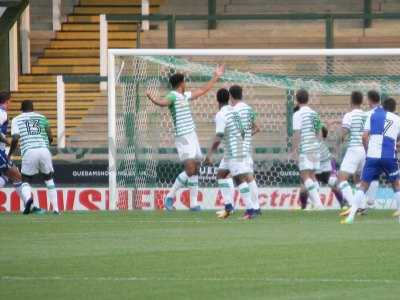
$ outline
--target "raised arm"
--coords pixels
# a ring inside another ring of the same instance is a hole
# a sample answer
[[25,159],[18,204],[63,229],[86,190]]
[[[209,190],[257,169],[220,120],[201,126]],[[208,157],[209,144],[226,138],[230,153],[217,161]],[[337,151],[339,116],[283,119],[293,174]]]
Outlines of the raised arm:
[[151,91],[147,91],[146,94],[147,98],[156,105],[162,107],[167,107],[171,105],[172,104],[172,100],[167,98],[162,98],[158,99]]
[[218,65],[214,73],[213,77],[207,84],[200,88],[196,90],[192,91],[191,98],[193,100],[194,100],[204,95],[210,91],[213,87],[215,84],[224,73],[224,66],[222,65]]

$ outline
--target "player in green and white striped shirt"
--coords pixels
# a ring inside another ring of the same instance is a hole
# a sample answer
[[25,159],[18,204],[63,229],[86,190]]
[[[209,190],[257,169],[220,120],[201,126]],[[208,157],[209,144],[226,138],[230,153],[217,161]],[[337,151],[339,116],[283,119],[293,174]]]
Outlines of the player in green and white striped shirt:
[[39,173],[43,174],[45,183],[48,190],[48,195],[55,214],[59,214],[57,194],[53,178],[54,171],[53,167],[51,154],[48,148],[52,141],[52,135],[48,120],[45,116],[34,112],[33,102],[30,100],[24,100],[21,105],[21,109],[22,113],[15,117],[12,121],[11,128],[12,142],[10,147],[9,156],[13,154],[17,147],[19,142],[21,151],[22,159],[21,173],[23,182],[30,183],[35,175]]
[[318,113],[313,110],[308,106],[309,96],[308,92],[303,89],[296,92],[296,98],[299,110],[294,113],[293,120],[293,128],[294,132],[293,143],[293,148],[295,152],[295,156],[298,156],[300,175],[303,183],[309,193],[314,208],[318,209],[322,209],[323,205],[320,198],[319,189],[319,184],[315,176],[315,172],[320,169],[320,144],[319,135],[321,127],[321,123]]
[[156,105],[169,108],[174,126],[175,132],[175,141],[180,161],[184,163],[185,170],[178,175],[172,188],[164,200],[164,205],[167,210],[172,210],[177,190],[187,185],[190,190],[190,210],[195,211],[202,210],[197,201],[198,193],[198,179],[200,163],[202,156],[201,150],[195,130],[195,126],[190,107],[190,101],[194,100],[208,93],[223,74],[224,70],[224,66],[218,66],[212,79],[204,86],[192,92],[186,91],[185,80],[184,75],[180,73],[176,73],[168,79],[172,89],[164,98],[160,99],[156,98],[149,90],[146,95]]
[[[206,163],[210,164],[212,155],[214,154],[223,139],[225,145],[224,158],[225,169],[228,169],[239,189],[240,194],[244,201],[246,206],[245,219],[250,219],[259,214],[260,208],[258,200],[258,188],[253,173],[252,146],[252,135],[258,132],[258,127],[255,123],[255,113],[251,107],[242,101],[242,88],[237,85],[233,85],[229,90],[231,101],[230,105],[222,106],[217,116],[216,125],[216,135],[206,158]],[[221,218],[225,218],[229,216],[233,209],[232,205],[229,202],[225,207],[225,211],[218,216]]]
[[[342,123],[342,136],[341,141],[347,145],[346,153],[342,161],[338,178],[339,182],[338,186],[344,197],[351,206],[353,203],[353,190],[348,181],[349,177],[352,176],[359,175],[363,168],[366,158],[366,153],[363,145],[362,138],[364,131],[364,125],[367,118],[367,112],[363,111],[361,107],[363,100],[363,94],[357,90],[351,93],[351,100],[350,102],[352,110],[344,115]],[[371,184],[367,194],[369,199],[373,198],[379,185],[379,181],[373,181]],[[354,181],[358,181],[358,178],[354,178]]]

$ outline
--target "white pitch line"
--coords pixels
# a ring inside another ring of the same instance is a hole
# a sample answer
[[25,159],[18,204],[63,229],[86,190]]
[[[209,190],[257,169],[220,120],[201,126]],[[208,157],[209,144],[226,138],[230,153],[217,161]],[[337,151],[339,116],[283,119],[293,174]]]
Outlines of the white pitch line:
[[121,282],[128,281],[126,282],[145,281],[162,281],[193,282],[197,281],[210,282],[247,282],[284,283],[359,283],[391,284],[399,284],[400,280],[388,279],[370,279],[332,278],[262,278],[264,277],[256,278],[235,277],[219,278],[185,278],[163,277],[83,277],[61,276],[36,277],[34,276],[1,276],[0,281],[98,281]]

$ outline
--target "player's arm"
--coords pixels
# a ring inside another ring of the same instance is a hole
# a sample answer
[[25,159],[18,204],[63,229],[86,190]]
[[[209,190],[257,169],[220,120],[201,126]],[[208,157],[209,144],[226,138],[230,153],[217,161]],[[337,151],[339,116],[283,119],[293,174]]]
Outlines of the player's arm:
[[205,164],[210,165],[212,164],[212,157],[215,153],[220,145],[224,135],[223,133],[217,133],[215,136],[210,148],[205,159]]
[[292,151],[291,155],[294,157],[297,156],[300,140],[301,126],[301,118],[300,114],[296,112],[293,116],[293,122],[292,126],[293,130],[292,145]]
[[6,136],[2,133],[0,133],[0,142],[5,144],[8,145],[9,145],[9,142]]
[[341,142],[343,143],[347,140],[350,133],[351,123],[351,117],[349,113],[345,114],[342,121],[341,138]]
[[252,126],[251,124],[252,133],[251,131],[252,136],[253,136],[259,132],[261,131],[260,128],[259,124],[256,121],[256,113],[252,110],[251,114],[251,118]]
[[223,65],[219,65],[216,69],[213,77],[207,84],[202,87],[198,89],[193,91],[191,94],[191,100],[194,100],[208,93],[213,87],[224,73],[224,67]]
[[371,125],[370,127],[371,120],[370,115],[369,115],[366,120],[365,124],[364,125],[364,131],[362,137],[362,141],[365,151],[367,151],[368,147],[370,133]]
[[13,134],[12,137],[12,139],[8,155],[9,159],[13,155],[16,150],[17,149],[20,136],[19,134]]
[[51,145],[53,141],[53,135],[51,129],[51,127],[49,125],[48,123],[47,126],[45,128],[48,138],[50,146]]
[[167,107],[171,105],[173,101],[173,100],[167,97],[165,98],[157,98],[151,91],[147,91],[146,94],[147,98],[156,105],[162,107]]

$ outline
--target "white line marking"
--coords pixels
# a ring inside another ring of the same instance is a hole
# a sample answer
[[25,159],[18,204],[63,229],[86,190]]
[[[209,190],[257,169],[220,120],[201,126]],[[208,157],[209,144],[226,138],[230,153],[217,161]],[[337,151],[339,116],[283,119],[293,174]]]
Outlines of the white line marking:
[[196,281],[211,282],[235,282],[239,281],[248,282],[263,282],[267,283],[271,282],[294,283],[365,283],[388,284],[399,284],[400,280],[388,279],[377,279],[337,278],[262,278],[264,277],[256,278],[235,277],[221,278],[187,278],[165,277],[84,277],[62,276],[35,277],[33,276],[1,276],[0,281],[33,281],[37,280],[44,281],[110,281],[114,282],[119,281],[176,281],[184,282],[188,281],[192,282]]

